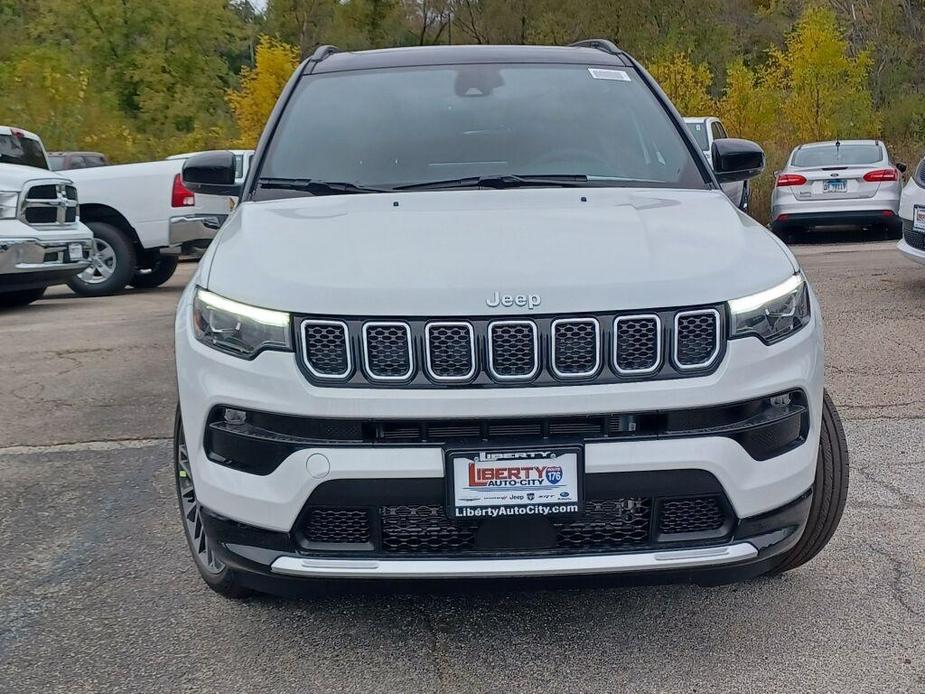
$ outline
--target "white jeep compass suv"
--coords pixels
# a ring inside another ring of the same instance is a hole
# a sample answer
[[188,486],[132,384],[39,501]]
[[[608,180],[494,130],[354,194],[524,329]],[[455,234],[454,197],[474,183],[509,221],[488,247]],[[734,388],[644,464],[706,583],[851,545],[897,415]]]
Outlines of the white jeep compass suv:
[[823,389],[823,341],[819,307],[793,256],[769,231],[738,210],[721,190],[721,183],[754,177],[765,164],[760,147],[739,139],[716,140],[710,168],[675,109],[640,64],[609,42],[597,40],[566,47],[433,47],[346,53],[322,47],[292,75],[267,125],[242,190],[234,187],[235,161],[230,152],[206,152],[186,161],[182,183],[196,193],[242,196],[180,300],[175,324],[179,394],[175,461],[182,520],[196,565],[208,585],[226,596],[302,590],[316,579],[477,578],[616,573],[629,580],[717,583],[788,570],[809,560],[827,543],[840,519],[847,490],[847,452],[841,424]]

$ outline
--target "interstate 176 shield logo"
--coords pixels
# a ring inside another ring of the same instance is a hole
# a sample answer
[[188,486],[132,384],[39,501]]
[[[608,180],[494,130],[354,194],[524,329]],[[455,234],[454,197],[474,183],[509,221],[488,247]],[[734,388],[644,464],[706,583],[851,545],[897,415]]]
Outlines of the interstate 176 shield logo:
[[563,475],[563,469],[559,466],[548,466],[545,471],[545,478],[549,483],[554,485],[559,483],[562,479]]

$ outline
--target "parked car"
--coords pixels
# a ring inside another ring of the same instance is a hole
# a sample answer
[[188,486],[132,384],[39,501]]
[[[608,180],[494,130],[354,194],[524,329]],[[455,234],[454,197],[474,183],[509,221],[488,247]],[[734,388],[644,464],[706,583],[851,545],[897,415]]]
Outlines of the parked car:
[[904,164],[892,162],[885,144],[876,140],[838,140],[800,145],[793,150],[784,169],[778,172],[771,202],[771,229],[786,240],[801,232],[814,227],[847,226],[880,229],[892,237],[898,237],[902,231],[898,214]]
[[617,573],[644,580],[716,583],[794,569],[820,552],[838,525],[847,492],[847,450],[836,410],[824,391],[822,323],[818,303],[792,253],[764,227],[732,207],[718,186],[760,174],[765,156],[757,144],[728,137],[713,141],[710,168],[660,88],[634,59],[608,41],[594,40],[569,47],[444,46],[347,53],[323,46],[295,70],[268,123],[242,190],[232,152],[203,153],[184,162],[183,184],[196,194],[241,196],[180,299],[175,328],[179,398],[174,447],[180,517],[195,565],[208,586],[226,596],[303,590],[315,579],[481,578]]
[[64,283],[91,263],[91,232],[78,221],[77,192],[71,181],[58,174],[46,170],[47,163],[45,151],[40,138],[35,133],[0,125],[0,307],[20,306],[33,302],[43,295],[48,286]]
[[56,171],[97,167],[110,165],[105,155],[97,152],[59,152],[48,152],[49,168]]
[[903,236],[898,245],[899,250],[908,258],[919,263],[925,264],[925,157],[916,168],[902,192],[899,214],[902,221]]
[[[725,128],[719,119],[715,117],[708,116],[704,117],[684,117],[687,127],[707,161],[712,165],[712,144],[718,140],[728,138]],[[749,192],[748,181],[736,181],[721,184],[724,192],[743,212],[748,210]]]
[[[226,196],[227,209],[223,214],[211,211],[207,213],[195,213],[171,217],[169,227],[169,243],[171,247],[179,247],[184,255],[201,255],[214,237],[221,225],[236,202],[238,198]],[[235,162],[235,184],[243,184],[255,150],[228,150],[233,153]],[[185,160],[201,152],[192,152],[169,156],[170,160]]]
[[[93,230],[97,257],[103,258],[68,283],[77,294],[96,296],[115,293],[130,285],[137,288],[153,288],[161,285],[174,275],[180,253],[191,236],[211,237],[227,216],[233,203],[225,196],[197,195],[183,186],[180,174],[184,159],[176,159],[75,170],[68,173],[78,187],[81,201],[80,218]],[[195,228],[199,234],[179,234],[177,228]]]

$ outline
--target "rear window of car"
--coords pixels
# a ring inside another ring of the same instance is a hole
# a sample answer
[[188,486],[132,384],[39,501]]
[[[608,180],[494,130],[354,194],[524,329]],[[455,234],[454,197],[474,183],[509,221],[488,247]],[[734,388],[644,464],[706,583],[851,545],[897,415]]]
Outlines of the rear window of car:
[[879,144],[861,143],[843,143],[839,145],[830,144],[801,148],[795,152],[792,161],[792,165],[798,167],[807,167],[837,165],[860,165],[873,164],[882,160],[883,156],[882,148]]
[[704,122],[688,122],[686,124],[688,129],[694,138],[701,150],[706,151],[709,147],[706,128]]
[[40,143],[36,140],[19,135],[13,134],[0,134],[0,163],[24,165],[44,169],[48,168],[44,151]]
[[65,157],[60,155],[49,155],[48,159],[49,167],[52,171],[58,171],[64,169],[65,165]]

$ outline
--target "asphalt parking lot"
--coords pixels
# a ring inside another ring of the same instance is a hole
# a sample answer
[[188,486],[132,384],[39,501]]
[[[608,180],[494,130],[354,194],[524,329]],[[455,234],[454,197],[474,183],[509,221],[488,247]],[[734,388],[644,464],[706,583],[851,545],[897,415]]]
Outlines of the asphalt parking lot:
[[210,592],[200,580],[188,556],[177,513],[168,442],[176,398],[172,352],[173,307],[195,267],[187,263],[163,289],[88,300],[58,288],[29,308],[0,314],[0,675],[1,692],[354,692],[621,691],[650,692],[925,692],[925,269],[901,258],[892,242],[798,245],[796,251],[822,300],[826,321],[828,386],[845,421],[852,460],[851,491],[844,519],[830,546],[809,565],[784,576],[725,587],[567,587],[554,590],[498,584],[472,592],[337,594],[303,600],[260,598],[231,603]]

